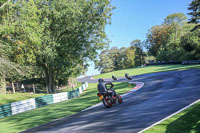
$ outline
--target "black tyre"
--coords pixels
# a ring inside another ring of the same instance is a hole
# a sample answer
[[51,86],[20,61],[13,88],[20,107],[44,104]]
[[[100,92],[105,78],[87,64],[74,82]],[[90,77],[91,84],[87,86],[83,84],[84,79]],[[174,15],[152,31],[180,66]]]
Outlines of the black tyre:
[[115,104],[116,103],[116,99],[112,98],[111,102],[112,100],[112,104]]
[[104,106],[108,108],[112,107],[112,100],[110,98],[106,97],[102,100],[104,105]]
[[122,103],[123,101],[121,96],[117,94],[118,103]]

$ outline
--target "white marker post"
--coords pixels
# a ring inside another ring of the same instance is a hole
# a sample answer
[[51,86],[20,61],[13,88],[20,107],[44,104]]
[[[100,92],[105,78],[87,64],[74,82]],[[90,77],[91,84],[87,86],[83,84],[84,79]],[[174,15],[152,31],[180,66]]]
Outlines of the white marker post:
[[24,89],[24,94],[26,91],[24,85],[22,84],[21,88]]

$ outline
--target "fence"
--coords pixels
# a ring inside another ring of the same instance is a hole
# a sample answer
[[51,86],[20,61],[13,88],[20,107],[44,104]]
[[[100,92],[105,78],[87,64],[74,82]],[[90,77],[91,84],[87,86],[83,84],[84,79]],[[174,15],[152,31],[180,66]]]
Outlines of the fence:
[[200,60],[188,60],[186,61],[182,61],[182,64],[185,65],[196,64],[200,64]]
[[180,62],[176,61],[171,61],[173,60],[167,62],[165,61],[156,61],[158,62],[154,61],[149,61],[149,63],[145,64],[149,66],[150,65],[158,65],[171,64],[176,64],[189,65],[196,64],[200,64],[200,60],[188,60]]
[[69,99],[75,98],[80,96],[81,93],[88,87],[88,83],[87,82],[83,84],[82,85],[82,86],[72,91],[48,95],[35,98],[33,98],[21,101],[11,103],[7,104],[0,105],[0,118],[1,118],[17,114],[30,110],[37,108],[39,108],[49,104],[52,104],[68,100]]

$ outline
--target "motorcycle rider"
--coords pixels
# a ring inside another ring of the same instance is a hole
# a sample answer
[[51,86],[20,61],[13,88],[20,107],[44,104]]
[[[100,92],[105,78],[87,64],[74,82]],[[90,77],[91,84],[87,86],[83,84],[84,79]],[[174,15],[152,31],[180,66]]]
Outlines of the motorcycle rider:
[[[107,83],[103,81],[105,80],[101,78],[97,80],[99,81],[97,82],[99,82],[97,87],[99,92],[102,93],[107,92],[111,94],[113,94],[111,95],[115,97],[116,96],[116,92],[112,89],[114,85],[113,86],[112,82],[107,82]],[[107,85],[111,85],[111,86],[108,90]]]

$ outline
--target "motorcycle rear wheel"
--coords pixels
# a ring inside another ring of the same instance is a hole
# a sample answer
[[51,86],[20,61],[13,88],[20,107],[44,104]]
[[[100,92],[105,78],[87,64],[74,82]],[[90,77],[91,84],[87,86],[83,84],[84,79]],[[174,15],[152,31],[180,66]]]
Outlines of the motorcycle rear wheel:
[[110,98],[106,97],[102,100],[105,107],[108,108],[112,107],[112,100]]

